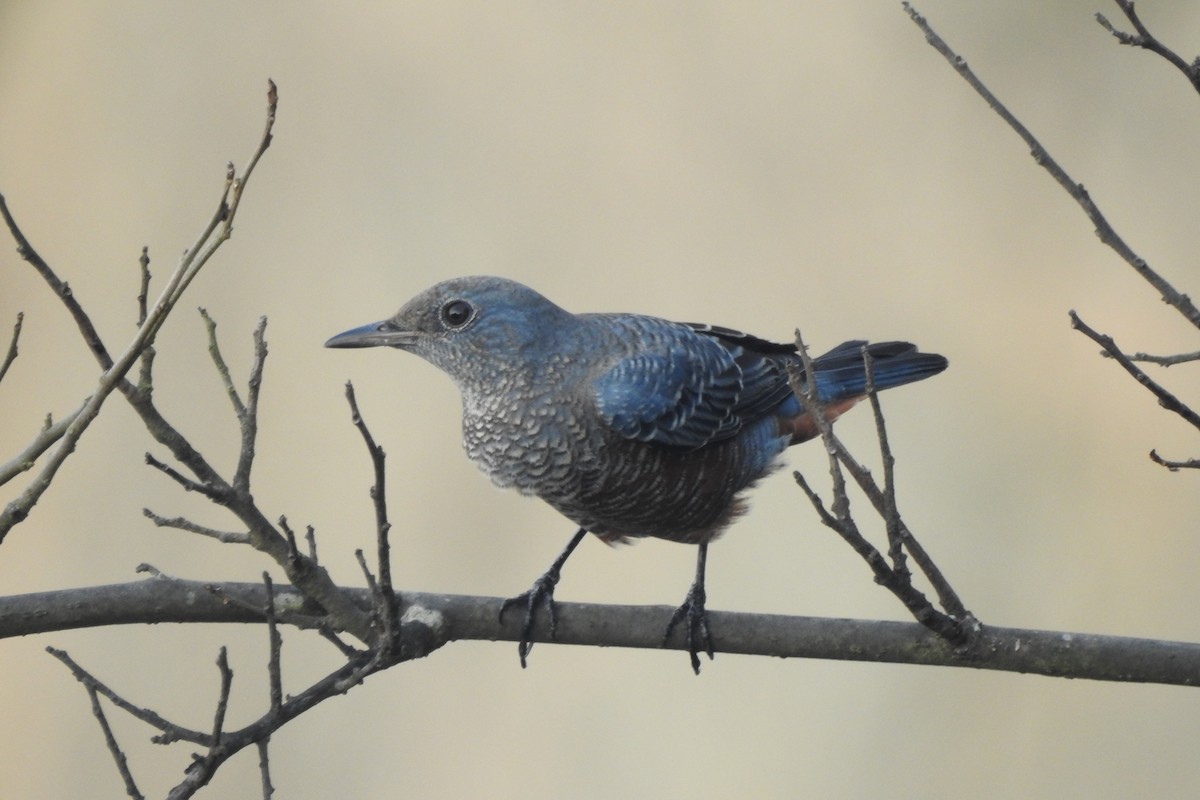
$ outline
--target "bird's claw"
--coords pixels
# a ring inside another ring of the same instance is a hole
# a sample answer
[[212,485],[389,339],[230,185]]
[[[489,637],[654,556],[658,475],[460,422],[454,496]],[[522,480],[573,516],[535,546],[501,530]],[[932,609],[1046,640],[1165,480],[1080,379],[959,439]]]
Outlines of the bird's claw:
[[519,660],[522,668],[527,667],[527,657],[533,646],[531,635],[539,606],[545,607],[547,613],[549,626],[549,636],[552,640],[556,637],[557,621],[557,611],[553,598],[554,590],[560,576],[556,571],[551,570],[540,576],[526,592],[505,600],[499,609],[499,620],[503,622],[504,615],[512,606],[524,606],[524,614],[518,647]]
[[705,603],[706,595],[703,584],[693,584],[683,604],[676,609],[666,627],[662,642],[665,647],[676,626],[686,620],[686,634],[685,641],[694,673],[698,675],[700,671],[699,651],[703,650],[711,661],[714,657],[714,651]]

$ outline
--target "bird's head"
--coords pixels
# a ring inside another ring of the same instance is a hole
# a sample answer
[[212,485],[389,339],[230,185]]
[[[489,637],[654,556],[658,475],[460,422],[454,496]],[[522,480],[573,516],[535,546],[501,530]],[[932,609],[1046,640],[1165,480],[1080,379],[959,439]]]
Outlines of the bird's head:
[[349,330],[333,337],[324,344],[328,348],[351,348],[385,346],[406,350],[424,358],[461,383],[478,377],[481,372],[509,368],[518,363],[529,363],[544,357],[554,350],[557,332],[570,325],[575,317],[528,287],[507,279],[487,276],[473,276],[448,280],[423,291],[407,303],[391,318]]

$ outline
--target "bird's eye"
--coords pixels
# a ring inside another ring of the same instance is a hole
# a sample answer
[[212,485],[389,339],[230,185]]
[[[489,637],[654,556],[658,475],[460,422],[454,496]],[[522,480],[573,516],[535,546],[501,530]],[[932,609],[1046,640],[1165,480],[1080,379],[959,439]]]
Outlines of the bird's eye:
[[470,321],[474,314],[474,309],[470,303],[461,299],[450,300],[440,310],[441,321],[450,328],[460,328]]

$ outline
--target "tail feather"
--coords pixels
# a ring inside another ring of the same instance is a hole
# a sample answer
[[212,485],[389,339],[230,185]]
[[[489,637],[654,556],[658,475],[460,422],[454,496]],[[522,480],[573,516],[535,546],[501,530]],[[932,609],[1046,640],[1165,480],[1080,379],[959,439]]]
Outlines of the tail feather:
[[847,341],[813,361],[819,399],[824,403],[835,403],[864,395],[867,385],[865,364],[862,351],[865,347],[873,362],[874,388],[882,390],[918,381],[936,375],[947,368],[949,362],[941,355],[919,352],[914,344],[903,342],[885,342],[869,344],[864,341]]

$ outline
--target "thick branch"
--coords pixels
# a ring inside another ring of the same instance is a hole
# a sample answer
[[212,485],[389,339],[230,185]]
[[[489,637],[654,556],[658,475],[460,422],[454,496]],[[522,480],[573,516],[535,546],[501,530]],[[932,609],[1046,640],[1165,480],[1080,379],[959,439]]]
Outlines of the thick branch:
[[[1200,685],[1200,644],[1134,638],[982,626],[968,649],[958,649],[916,623],[803,617],[711,611],[716,648],[724,653],[947,666],[1124,682]],[[219,583],[221,596],[242,598],[245,604],[224,602],[199,581],[149,581],[0,598],[0,638],[85,627],[170,622],[265,623],[264,614],[253,611],[267,603],[267,591],[261,583]],[[518,641],[521,621],[497,622],[500,598],[403,592],[402,599],[401,660],[423,656],[451,640]],[[673,610],[664,606],[625,606],[560,603],[556,644],[660,648],[663,624]],[[302,608],[303,598],[293,587],[274,588],[275,604],[281,622]],[[367,590],[347,590],[365,607],[372,601]],[[550,642],[544,623],[534,627],[534,641]]]

